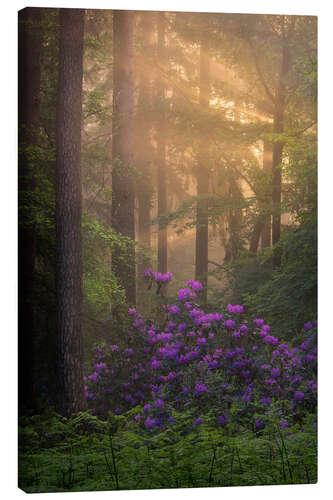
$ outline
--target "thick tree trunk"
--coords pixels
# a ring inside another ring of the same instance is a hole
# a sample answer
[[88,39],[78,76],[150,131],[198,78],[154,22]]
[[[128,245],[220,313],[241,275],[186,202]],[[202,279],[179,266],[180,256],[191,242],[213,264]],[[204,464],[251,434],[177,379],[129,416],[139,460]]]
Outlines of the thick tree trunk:
[[81,136],[83,53],[84,9],[60,9],[59,79],[58,84],[56,160],[56,258],[57,330],[57,408],[60,414],[69,416],[73,413],[84,410],[86,406],[83,377],[83,357],[81,324],[82,310],[82,252],[81,229]]
[[[114,73],[113,96],[113,116],[112,149],[113,164],[112,173],[112,225],[116,231],[129,238],[134,242],[135,238],[135,192],[133,176],[129,170],[133,163],[133,149],[134,139],[133,130],[134,108],[134,84],[133,67],[134,45],[134,12],[128,11],[114,11],[113,27],[114,45]],[[125,290],[128,303],[135,305],[136,298],[135,254],[133,248],[127,256],[114,253],[112,257],[112,266],[119,281]]]
[[36,183],[36,148],[38,144],[40,121],[40,63],[42,10],[38,8],[25,8],[19,12],[18,79],[19,99],[18,103],[19,135],[19,170],[18,174],[19,186],[18,192],[19,202],[18,249],[19,310],[18,321],[18,348],[19,360],[18,364],[19,380],[19,409],[28,408],[34,408],[34,370],[35,366],[34,345],[34,279],[36,244],[36,237],[34,221],[31,208],[33,203],[32,199]]
[[[195,279],[201,281],[203,285],[203,300],[206,301],[207,295],[207,291],[208,255],[208,205],[206,200],[202,199],[197,202],[196,248],[195,263]],[[208,38],[207,34],[202,34],[200,48],[200,106],[202,110],[209,109],[210,80],[210,68]],[[207,141],[206,134],[204,134],[200,142],[198,152],[198,164],[196,169],[197,189],[197,195],[200,197],[207,195],[209,191],[209,172],[206,167],[207,157]]]
[[140,25],[141,31],[142,46],[140,55],[138,57],[139,93],[136,116],[135,141],[135,164],[140,174],[137,189],[138,211],[138,240],[143,249],[148,253],[148,259],[138,264],[138,277],[141,277],[146,267],[148,267],[151,248],[151,229],[149,223],[151,219],[150,213],[151,209],[153,191],[152,182],[152,167],[151,163],[153,154],[151,133],[152,129],[151,109],[152,107],[152,86],[151,67],[153,60],[153,26],[154,14],[151,12],[142,12]]
[[[158,209],[158,216],[162,215],[166,213],[168,209],[167,202],[167,183],[166,160],[166,120],[164,107],[165,105],[165,86],[163,76],[160,74],[157,75],[157,99],[160,112],[156,125],[157,137],[157,166],[158,170],[157,175],[157,187]],[[158,239],[158,272],[167,273],[167,228],[159,224]],[[158,12],[158,37],[157,58],[160,66],[164,71],[165,61],[165,12]]]

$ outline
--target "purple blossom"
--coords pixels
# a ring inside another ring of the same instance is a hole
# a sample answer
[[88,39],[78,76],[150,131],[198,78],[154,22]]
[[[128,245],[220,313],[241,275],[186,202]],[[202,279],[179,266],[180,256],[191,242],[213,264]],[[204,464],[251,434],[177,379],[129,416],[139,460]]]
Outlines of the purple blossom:
[[201,383],[197,383],[195,386],[195,393],[200,394],[198,393],[203,393],[207,392],[207,386],[205,384]]
[[157,421],[156,420],[149,417],[148,416],[144,424],[146,428],[152,429],[152,428],[156,427],[157,423]]
[[178,315],[180,312],[180,308],[176,305],[172,305],[174,306],[169,306],[169,313],[172,315]]
[[223,412],[223,413],[218,416],[218,423],[223,426],[227,424],[228,422],[228,418],[226,414],[226,413]]
[[94,373],[88,376],[88,379],[91,381],[96,383],[96,382],[100,380],[100,375],[95,371]]
[[313,328],[313,326],[311,322],[308,322],[304,324],[304,330],[307,331]]
[[263,397],[262,396],[261,403],[265,405],[270,406],[271,402],[271,398],[269,397]]
[[147,268],[144,272],[142,277],[144,278],[142,279],[149,279],[153,277],[154,273],[154,272],[151,268]]
[[303,401],[305,396],[303,392],[299,390],[294,393],[294,398],[295,400],[301,402],[299,401]]
[[272,377],[276,378],[280,376],[280,369],[278,368],[273,368],[270,373]]
[[254,319],[253,321],[258,327],[262,327],[264,324],[264,319],[258,318]]
[[260,430],[264,429],[265,425],[263,420],[256,419],[255,422],[255,429],[256,431],[260,431]]
[[229,319],[225,321],[224,320],[224,324],[226,328],[230,329],[234,328],[236,324],[233,320]]
[[189,280],[187,283],[187,287],[191,288],[194,292],[199,292],[203,289],[203,285],[198,281],[193,280]]
[[157,408],[161,408],[165,406],[165,402],[161,399],[157,399],[154,403],[154,406]]

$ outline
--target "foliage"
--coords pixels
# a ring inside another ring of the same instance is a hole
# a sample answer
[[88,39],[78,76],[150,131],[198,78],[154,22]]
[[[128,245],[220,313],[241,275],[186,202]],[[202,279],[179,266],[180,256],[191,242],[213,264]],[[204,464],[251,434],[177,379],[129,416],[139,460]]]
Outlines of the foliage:
[[[221,486],[232,485],[304,483],[316,481],[316,327],[306,322],[298,348],[279,342],[263,319],[257,318],[250,322],[246,317],[242,306],[228,304],[225,313],[205,314],[197,305],[203,285],[191,279],[179,292],[177,304],[163,306],[158,320],[144,321],[134,308],[128,311],[131,323],[126,334],[127,347],[103,344],[95,348],[93,372],[86,377],[86,393],[92,412],[81,413],[68,420],[50,412],[44,416],[23,417],[20,422],[20,487],[29,492]],[[151,286],[160,290],[171,277],[147,270],[145,277]]]
[[180,415],[181,423],[179,427],[171,428],[161,434],[148,436],[138,432],[128,421],[131,416],[115,417],[108,421],[99,420],[88,413],[81,413],[68,420],[54,414],[45,417],[35,416],[20,421],[19,487],[29,493],[46,492],[87,491],[124,489],[138,489],[251,485],[266,484],[315,483],[317,479],[316,462],[316,432],[310,420],[301,429],[299,425],[282,431],[273,426],[261,433],[242,430],[232,435],[222,429],[216,430],[206,422],[184,435],[181,427],[186,427],[188,418],[186,414]]

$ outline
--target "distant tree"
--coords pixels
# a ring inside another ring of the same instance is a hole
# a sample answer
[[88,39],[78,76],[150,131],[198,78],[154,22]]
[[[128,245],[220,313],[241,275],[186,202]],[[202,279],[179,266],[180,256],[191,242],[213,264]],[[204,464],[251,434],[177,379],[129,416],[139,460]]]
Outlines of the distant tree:
[[[133,130],[134,112],[134,77],[133,73],[134,51],[134,11],[115,11],[113,20],[114,52],[113,113],[112,148],[113,165],[112,170],[112,226],[118,232],[134,241],[135,237],[135,193],[134,178],[132,170],[133,164],[134,134]],[[136,301],[135,255],[134,250],[126,263],[123,255],[116,253],[112,254],[112,267],[121,284],[125,290],[128,303],[134,305]]]
[[36,166],[38,155],[37,151],[38,147],[40,130],[40,83],[41,79],[40,60],[42,37],[41,29],[42,9],[38,8],[25,8],[19,12],[19,37],[18,70],[19,100],[18,104],[19,122],[19,169],[18,174],[19,186],[19,212],[18,251],[19,263],[18,267],[19,289],[18,345],[19,351],[19,407],[32,408],[34,404],[34,369],[35,365],[34,352],[35,321],[34,302],[34,291],[36,248],[36,239],[35,220],[33,214],[33,196],[36,185]]
[[[138,39],[139,49],[136,58],[136,66],[138,86],[138,96],[136,108],[135,129],[135,151],[134,162],[137,169],[139,178],[137,185],[136,194],[138,205],[138,224],[137,235],[138,241],[142,247],[146,252],[150,252],[151,248],[151,227],[149,223],[151,219],[151,210],[153,194],[153,181],[152,177],[153,171],[152,167],[154,152],[152,142],[152,132],[153,122],[152,118],[153,78],[151,70],[154,59],[154,24],[155,16],[153,12],[140,12],[140,18]],[[138,278],[142,275],[146,266],[146,258],[143,261],[138,263]]]
[[[158,215],[160,216],[166,213],[168,209],[167,200],[167,176],[166,153],[166,119],[164,106],[165,94],[165,87],[164,78],[162,74],[165,70],[166,58],[165,39],[166,25],[165,12],[158,12],[157,29],[157,59],[161,72],[157,74],[156,93],[158,108],[159,112],[157,117],[156,128],[157,152],[157,187]],[[167,270],[167,262],[168,258],[167,249],[167,228],[163,225],[159,223],[158,238],[158,271],[165,273]]]
[[[208,252],[208,203],[204,197],[208,195],[209,189],[209,170],[206,165],[207,161],[207,156],[209,148],[207,134],[203,133],[198,148],[197,165],[195,169],[195,173],[197,182],[197,194],[199,198],[197,204],[196,239],[195,268],[195,279],[201,281],[203,285],[203,290],[204,300],[206,300],[207,294]],[[201,31],[200,42],[200,80],[199,84],[201,113],[209,108],[210,92],[210,70],[209,47],[209,37],[204,26]]]
[[60,413],[67,416],[85,409],[86,405],[83,376],[83,354],[81,324],[82,312],[82,276],[81,197],[81,140],[83,53],[84,9],[60,9],[59,79],[58,84],[56,142],[56,287],[57,309],[57,408]]

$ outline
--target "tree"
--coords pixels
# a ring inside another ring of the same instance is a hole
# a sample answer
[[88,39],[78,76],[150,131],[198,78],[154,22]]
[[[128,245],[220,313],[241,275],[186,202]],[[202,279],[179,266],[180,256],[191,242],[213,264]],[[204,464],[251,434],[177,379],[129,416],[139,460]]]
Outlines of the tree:
[[[141,44],[140,51],[137,57],[136,66],[138,82],[138,99],[136,109],[135,132],[135,165],[138,171],[139,178],[136,191],[138,206],[138,241],[146,253],[151,251],[151,227],[149,224],[151,218],[150,214],[151,210],[153,193],[152,172],[152,158],[154,153],[152,143],[152,95],[153,87],[152,83],[151,66],[153,63],[154,39],[154,13],[150,12],[141,12],[140,17],[140,37]],[[146,267],[146,258],[143,261],[138,263],[138,277],[141,277]]]
[[[208,252],[208,204],[204,197],[207,196],[209,189],[209,170],[206,165],[207,161],[208,145],[208,139],[206,134],[202,134],[202,137],[199,143],[198,154],[198,165],[196,166],[197,194],[199,198],[197,204],[196,246],[195,261],[195,279],[201,281],[203,285],[203,291],[204,299],[206,301],[207,293]],[[200,48],[200,100],[201,112],[209,108],[210,80],[209,42],[207,31],[206,33],[204,27],[201,33]]]
[[[164,107],[165,93],[165,86],[162,74],[159,74],[156,86],[156,94],[159,112],[159,115],[156,126],[157,146],[157,166],[158,170],[157,177],[158,216],[165,215],[168,209],[167,202],[167,176],[166,153],[166,120]],[[157,31],[158,40],[157,53],[158,62],[161,69],[161,73],[165,70],[166,57],[165,50],[165,39],[166,21],[164,12],[158,12]],[[167,228],[163,225],[159,223],[158,238],[158,271],[163,273],[167,272]]]
[[60,35],[56,146],[56,286],[57,308],[57,408],[60,413],[67,416],[85,409],[86,405],[83,376],[83,356],[81,322],[82,308],[82,249],[81,226],[82,199],[81,186],[81,138],[83,53],[84,9],[60,9]]
[[19,12],[19,63],[18,67],[19,87],[19,101],[18,105],[19,119],[19,219],[18,245],[19,267],[18,271],[19,281],[19,316],[18,320],[19,354],[19,408],[25,407],[32,408],[34,404],[34,368],[35,364],[34,353],[35,318],[34,307],[34,292],[33,285],[35,276],[36,240],[35,221],[33,215],[33,195],[36,184],[36,168],[38,143],[40,128],[40,65],[42,8],[25,8]]
[[[135,193],[133,173],[131,170],[133,165],[133,147],[134,135],[133,130],[134,108],[134,84],[133,67],[134,45],[134,12],[128,11],[115,11],[113,23],[114,45],[114,69],[112,151],[113,162],[112,167],[112,224],[114,229],[131,240],[135,241]],[[112,266],[117,277],[125,290],[128,303],[134,305],[136,301],[135,255],[134,247],[128,262],[124,262],[124,257],[120,254],[112,254]]]

